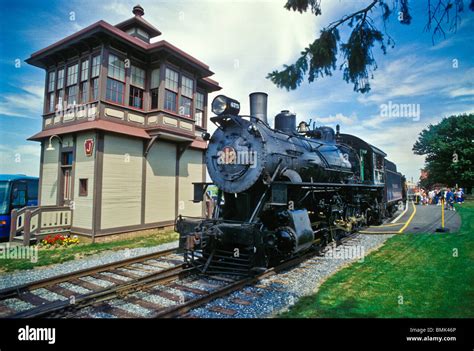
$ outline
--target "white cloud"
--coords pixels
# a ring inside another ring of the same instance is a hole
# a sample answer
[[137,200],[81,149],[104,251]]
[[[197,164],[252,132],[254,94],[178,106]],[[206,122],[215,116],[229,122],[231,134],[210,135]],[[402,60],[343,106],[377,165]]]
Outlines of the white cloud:
[[5,93],[0,99],[0,115],[5,115],[11,117],[18,117],[32,119],[38,119],[41,114],[41,110],[43,105],[44,94],[44,87],[42,86],[28,84],[17,88],[20,91],[16,93]]
[[[271,71],[282,68],[284,64],[292,64],[303,49],[316,38],[322,26],[327,25],[328,19],[337,18],[336,12],[349,11],[333,1],[323,1],[324,16],[315,16],[311,13],[300,14],[284,9],[284,1],[238,1],[223,0],[219,1],[185,1],[165,2],[156,7],[154,2],[145,1],[141,2],[145,12],[144,18],[158,28],[164,34],[152,40],[166,40],[205,63],[216,73],[212,78],[218,81],[224,89],[209,96],[209,102],[218,94],[229,95],[241,102],[241,113],[249,114],[248,94],[255,91],[263,91],[268,93],[269,97],[268,109],[269,121],[273,122],[273,117],[283,109],[288,109],[307,118],[316,111],[318,104],[323,104],[329,97],[320,98],[302,99],[299,92],[289,92],[278,88],[265,77]],[[103,5],[99,12],[107,14],[106,21],[114,24],[131,17],[132,4],[115,1]],[[334,94],[333,98],[341,99],[341,95]],[[215,129],[211,122],[210,127],[211,132]],[[356,3],[348,7],[358,7]]]
[[449,91],[448,93],[450,97],[470,96],[474,96],[474,88],[470,87],[460,87],[462,88],[458,88],[450,90]]
[[454,97],[451,93],[452,90],[458,90],[471,83],[474,75],[474,69],[463,70],[453,68],[451,60],[439,58],[435,59],[412,54],[394,60],[379,69],[371,82],[372,92],[366,95],[362,95],[357,98],[359,102],[365,104],[377,104],[384,103],[394,99],[410,99],[413,101],[431,94],[442,94],[448,97]]
[[353,114],[350,116],[345,116],[345,115],[341,113],[337,113],[336,115],[331,115],[326,117],[322,117],[318,116],[314,117],[314,121],[318,124],[330,124],[343,123],[343,125],[348,125],[352,126],[355,122],[356,124],[358,120],[357,115]]
[[24,174],[34,176],[38,176],[39,172],[40,158],[40,147],[39,143],[29,142],[24,142],[23,144],[13,145],[0,144],[0,173],[13,174]]

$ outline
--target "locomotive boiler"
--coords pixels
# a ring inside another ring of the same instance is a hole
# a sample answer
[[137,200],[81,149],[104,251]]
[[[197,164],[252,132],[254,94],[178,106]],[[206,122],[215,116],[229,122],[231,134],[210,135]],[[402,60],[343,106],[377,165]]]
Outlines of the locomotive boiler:
[[176,229],[180,234],[180,248],[184,253],[185,261],[205,273],[250,274],[312,249],[318,250],[331,241],[338,241],[344,236],[372,223],[380,223],[384,217],[392,214],[402,197],[402,175],[396,171],[396,165],[385,159],[383,151],[350,134],[341,134],[338,125],[335,131],[330,127],[301,122],[296,126],[296,115],[285,110],[275,116],[274,128],[270,127],[267,118],[267,94],[258,92],[250,94],[250,116],[240,115],[240,102],[221,95],[215,98],[212,104],[212,111],[217,115],[210,119],[218,127],[212,136],[207,134],[202,137],[208,141],[206,164],[212,183],[195,183],[195,201],[202,201],[207,187],[212,184],[218,188],[216,205],[210,218],[194,218],[179,216],[176,223]]

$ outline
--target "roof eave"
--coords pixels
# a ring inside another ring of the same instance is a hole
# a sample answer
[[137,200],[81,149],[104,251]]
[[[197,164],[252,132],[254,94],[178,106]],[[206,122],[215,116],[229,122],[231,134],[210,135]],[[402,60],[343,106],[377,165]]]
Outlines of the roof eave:
[[162,34],[158,29],[145,20],[138,16],[135,16],[126,20],[115,25],[115,27],[120,29],[124,28],[128,28],[134,25],[134,24],[138,26],[139,27],[144,28],[149,33],[151,38],[158,36]]

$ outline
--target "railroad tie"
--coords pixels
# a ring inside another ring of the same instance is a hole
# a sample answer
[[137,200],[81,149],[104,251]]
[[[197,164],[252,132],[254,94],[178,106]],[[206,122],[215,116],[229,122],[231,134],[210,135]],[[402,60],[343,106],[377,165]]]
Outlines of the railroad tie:
[[36,306],[41,305],[48,303],[50,303],[49,301],[37,295],[36,295],[29,291],[25,291],[27,292],[22,292],[19,296],[20,299],[25,301],[31,304]]
[[218,306],[212,306],[208,308],[208,310],[213,312],[220,313],[225,315],[232,316],[236,314],[237,312],[237,311],[233,309],[225,308]]
[[172,287],[182,291],[186,291],[199,295],[206,295],[209,293],[205,290],[199,289],[175,283],[170,284],[170,286],[171,287]]
[[238,298],[234,298],[230,301],[232,302],[240,305],[251,305],[252,303],[253,302],[243,299]]

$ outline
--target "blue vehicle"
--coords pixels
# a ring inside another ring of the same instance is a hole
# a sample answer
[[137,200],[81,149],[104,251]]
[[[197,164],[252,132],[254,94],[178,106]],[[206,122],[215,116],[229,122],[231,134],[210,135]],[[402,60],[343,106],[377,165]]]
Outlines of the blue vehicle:
[[0,174],[0,240],[8,239],[10,230],[11,216],[11,211],[14,209],[19,209],[28,206],[34,206],[38,205],[38,190],[39,178],[27,176],[19,174],[12,175]]

